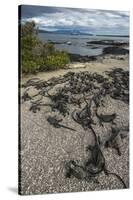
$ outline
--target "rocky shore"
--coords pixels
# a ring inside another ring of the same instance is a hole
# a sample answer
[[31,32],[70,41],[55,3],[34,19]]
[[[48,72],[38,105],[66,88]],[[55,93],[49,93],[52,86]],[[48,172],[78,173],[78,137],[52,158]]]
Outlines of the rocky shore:
[[115,46],[116,47],[112,46],[114,47],[108,46],[110,47],[105,47],[103,50],[102,54],[97,56],[84,56],[77,54],[70,54],[69,52],[70,61],[73,62],[86,62],[95,61],[100,58],[103,59],[101,58],[109,54],[112,55],[116,56],[119,55],[124,55],[128,54],[127,55],[129,54],[129,50],[127,49]]
[[110,40],[95,40],[87,42],[87,45],[92,44],[103,45],[107,45],[120,46],[128,46],[129,44],[129,42],[120,41]]
[[[129,43],[128,41],[124,41],[120,40],[120,41],[113,40],[109,39],[111,40],[93,40],[86,42],[86,46],[90,47],[92,49],[96,49],[100,47],[103,49],[101,54],[100,55],[92,56],[85,55],[85,56],[79,54],[69,53],[70,61],[73,62],[81,62],[85,63],[86,62],[95,61],[101,57],[108,55],[106,54],[117,55],[124,55],[129,54],[129,49],[128,51]],[[49,40],[50,43],[59,45],[63,44],[67,45],[71,45],[74,44],[70,41],[63,41],[65,42],[59,41],[53,41]]]
[[[93,40],[86,42],[86,46],[93,45],[108,45],[109,47],[109,45],[113,46],[111,45],[116,46],[120,46],[118,47],[123,46],[121,47],[125,46],[129,46],[129,42],[127,41],[123,41],[119,40],[121,41],[111,40],[112,39],[108,40]],[[50,43],[55,44],[65,44],[72,45],[72,42],[70,41],[62,41],[64,42],[60,41],[53,41],[49,40]]]

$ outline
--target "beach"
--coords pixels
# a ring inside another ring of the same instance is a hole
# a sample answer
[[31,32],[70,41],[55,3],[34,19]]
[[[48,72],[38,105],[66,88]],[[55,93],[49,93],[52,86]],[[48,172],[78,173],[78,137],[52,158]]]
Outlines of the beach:
[[[97,175],[95,180],[88,181],[79,179],[74,176],[70,178],[65,178],[65,163],[71,160],[78,160],[82,165],[89,155],[86,150],[86,146],[94,144],[94,139],[91,130],[84,130],[81,125],[72,120],[71,115],[68,115],[64,117],[59,112],[51,111],[50,106],[43,106],[35,113],[30,111],[31,101],[29,100],[21,102],[21,111],[20,115],[21,119],[21,133],[20,137],[21,143],[20,153],[21,157],[21,164],[20,168],[21,172],[21,194],[30,194],[51,193],[66,192],[89,191],[116,189],[122,189],[123,185],[117,177],[112,175],[108,176],[103,171]],[[124,181],[128,189],[129,186],[129,105],[123,101],[114,99],[107,95],[104,99],[105,107],[100,107],[99,110],[103,113],[118,113],[115,121],[120,128],[121,126],[121,134],[125,135],[120,141],[121,156],[120,157],[114,149],[101,147],[106,161],[106,166],[110,171],[119,175]],[[101,75],[106,78],[107,76],[106,72],[116,69],[121,69],[124,71],[129,71],[129,54],[120,55],[106,54],[107,55],[97,56],[96,59],[92,59],[87,62],[83,61],[79,62],[75,60],[69,64],[63,69],[47,72],[39,72],[33,75],[28,75],[22,76],[21,85],[23,85],[29,80],[35,78],[43,81],[47,81],[54,77],[59,78],[63,76],[69,72],[80,73],[86,72],[92,74],[96,73]],[[54,115],[56,114],[63,119],[63,124],[77,130],[74,131],[63,128],[55,128],[48,123],[47,118],[50,115]],[[107,136],[110,132],[111,127],[110,123],[104,123],[104,126],[100,126],[95,116],[96,125],[93,125],[94,130],[100,135],[101,140],[105,142]],[[38,91],[34,86],[30,86],[28,92],[31,97],[35,96],[34,101],[39,100],[41,96],[37,95]],[[57,84],[50,94],[53,94],[58,88],[63,87],[63,83]],[[72,111],[78,107],[69,104],[69,110]],[[21,87],[21,96],[23,96],[26,87]],[[42,101],[44,103],[49,103],[49,99],[44,97]]]

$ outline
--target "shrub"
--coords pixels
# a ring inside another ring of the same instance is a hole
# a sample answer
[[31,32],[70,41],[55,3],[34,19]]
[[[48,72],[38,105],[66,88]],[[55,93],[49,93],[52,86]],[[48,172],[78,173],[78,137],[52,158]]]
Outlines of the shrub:
[[45,65],[44,69],[49,70],[53,70],[62,68],[69,62],[69,58],[67,54],[64,52],[59,52],[53,55],[50,55],[46,57],[45,62],[44,60]]
[[27,60],[29,61],[23,61],[22,72],[25,73],[35,73],[39,70],[40,66],[37,65],[37,63],[31,60]]
[[62,52],[55,49],[53,44],[49,42],[46,43],[40,42],[35,33],[35,23],[33,22],[28,22],[21,26],[21,65],[22,73],[35,73],[40,70],[53,70],[57,69],[62,68],[69,62],[69,58],[67,53],[66,52]]
[[24,37],[28,35],[33,35],[36,31],[35,32],[35,27],[36,25],[34,21],[30,21],[32,22],[26,22],[25,24],[21,24],[21,37]]

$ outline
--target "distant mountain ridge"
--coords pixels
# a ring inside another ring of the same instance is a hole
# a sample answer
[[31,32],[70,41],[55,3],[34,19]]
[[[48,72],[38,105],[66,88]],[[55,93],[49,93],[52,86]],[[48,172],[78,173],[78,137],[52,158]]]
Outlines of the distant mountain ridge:
[[88,33],[83,31],[75,30],[62,30],[50,31],[39,29],[38,32],[41,33],[50,33],[63,34],[76,35],[88,35],[93,36],[93,34],[92,33]]
[[67,30],[69,29],[61,30],[57,30],[51,31],[40,29],[38,29],[38,32],[41,33],[46,33],[61,34],[76,35],[81,35],[96,36],[103,36],[107,37],[105,36],[110,37],[129,37],[129,35],[121,35],[115,34],[117,35],[109,34],[105,35],[107,34],[95,34],[83,31],[77,30]]

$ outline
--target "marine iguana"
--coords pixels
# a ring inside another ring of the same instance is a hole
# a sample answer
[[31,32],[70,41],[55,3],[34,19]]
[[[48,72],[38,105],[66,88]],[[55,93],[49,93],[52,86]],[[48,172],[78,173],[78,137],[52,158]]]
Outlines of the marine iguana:
[[28,80],[27,79],[26,83],[22,84],[22,87],[27,88],[25,87],[33,86],[37,83],[39,83],[37,82],[41,80],[38,78],[33,78]]
[[66,114],[69,114],[69,110],[66,103],[63,101],[58,101],[50,105],[52,109],[52,111],[58,110],[65,118]]
[[102,105],[103,106],[104,106],[104,102],[102,98],[101,100],[101,97],[106,95],[106,93],[105,89],[100,90],[97,94],[95,94],[92,98],[92,99],[94,102],[96,106],[97,109],[100,105],[101,103]]
[[102,122],[107,123],[112,122],[112,124],[116,124],[114,122],[114,120],[116,117],[117,116],[116,113],[110,114],[104,114],[106,115],[102,114],[98,114],[97,109],[96,112],[96,116],[98,117],[100,125],[103,126]]
[[108,147],[114,148],[117,152],[120,157],[121,155],[120,146],[119,141],[120,143],[121,136],[119,132],[120,132],[120,129],[116,127],[111,127],[112,131],[112,133],[109,139],[106,141],[105,146],[105,147],[109,148]]
[[71,115],[73,120],[81,125],[83,125],[81,126],[85,129],[89,127],[91,125],[89,124],[94,124],[94,120],[93,122],[91,115],[91,109],[90,111],[92,100],[91,98],[89,105],[88,103],[85,99],[86,104],[84,108],[79,112],[76,112],[76,110],[73,111]]
[[100,145],[101,145],[101,140],[99,135],[98,138],[93,128],[92,127],[91,125],[90,128],[94,136],[95,141],[95,145],[93,146],[89,145],[86,150],[88,151],[89,149],[91,152],[91,156],[88,160],[85,165],[86,166],[86,170],[91,174],[95,175],[98,174],[103,171],[106,171],[105,163],[105,159],[103,153],[102,153]]
[[55,116],[51,117],[50,115],[47,119],[47,120],[50,124],[56,128],[62,128],[60,127],[65,128],[73,131],[77,131],[75,129],[68,127],[62,124],[59,123],[63,121],[62,119],[57,119],[57,117]]
[[62,115],[63,113],[63,116],[66,116],[66,114],[69,114],[69,110],[67,106],[68,101],[69,97],[66,93],[65,95],[61,90],[56,93],[57,94],[52,95],[48,93],[48,90],[47,92],[48,96],[51,100],[53,104],[51,105],[52,109],[52,111],[58,110]]
[[84,181],[90,182],[92,180],[96,183],[100,184],[99,183],[99,182],[95,177],[95,176],[89,173],[84,166],[77,164],[77,162],[73,160],[71,160],[65,164],[65,177],[67,178],[71,178],[71,176],[73,176],[78,179],[81,180],[86,180]]
[[[100,172],[104,171],[105,175],[109,176],[110,175],[116,176],[117,179],[122,183],[124,188],[128,188],[127,187],[125,183],[121,177],[117,174],[113,172],[110,172],[106,167],[105,159],[100,147],[100,138],[99,136],[97,137],[95,132],[93,128],[90,126],[91,129],[94,135],[95,139],[95,145],[93,146],[89,146],[88,149],[91,150],[91,158],[87,161],[86,166],[89,173],[95,176],[95,175],[100,173]],[[116,129],[112,127],[112,133],[113,131],[114,135],[118,135],[119,131],[120,130],[116,128]]]
[[29,94],[28,92],[29,88],[27,88],[24,92],[22,96],[22,103],[26,101],[33,99],[32,98]]
[[104,171],[105,167],[105,159],[101,150],[98,144],[93,145],[95,146],[89,146],[88,148],[91,152],[91,158],[89,159],[88,160],[85,165],[86,165],[86,169],[89,173],[94,175],[98,174],[103,171]]
[[75,106],[77,104],[79,108],[81,108],[82,98],[74,98],[72,95],[71,100],[71,104],[72,102]]
[[43,106],[51,106],[52,104],[47,103],[45,104],[41,102],[42,98],[42,95],[41,98],[36,101],[31,101],[32,104],[30,108],[28,109],[31,111],[35,113],[38,111],[40,111],[40,107]]
[[40,105],[38,104],[32,104],[30,108],[28,109],[34,113],[37,113],[35,112],[40,111]]
[[74,160],[71,160],[65,164],[65,168],[66,172],[65,175],[68,179],[69,178],[73,175],[74,176],[78,179],[85,179],[87,174],[86,173],[83,167],[83,166],[78,165]]

